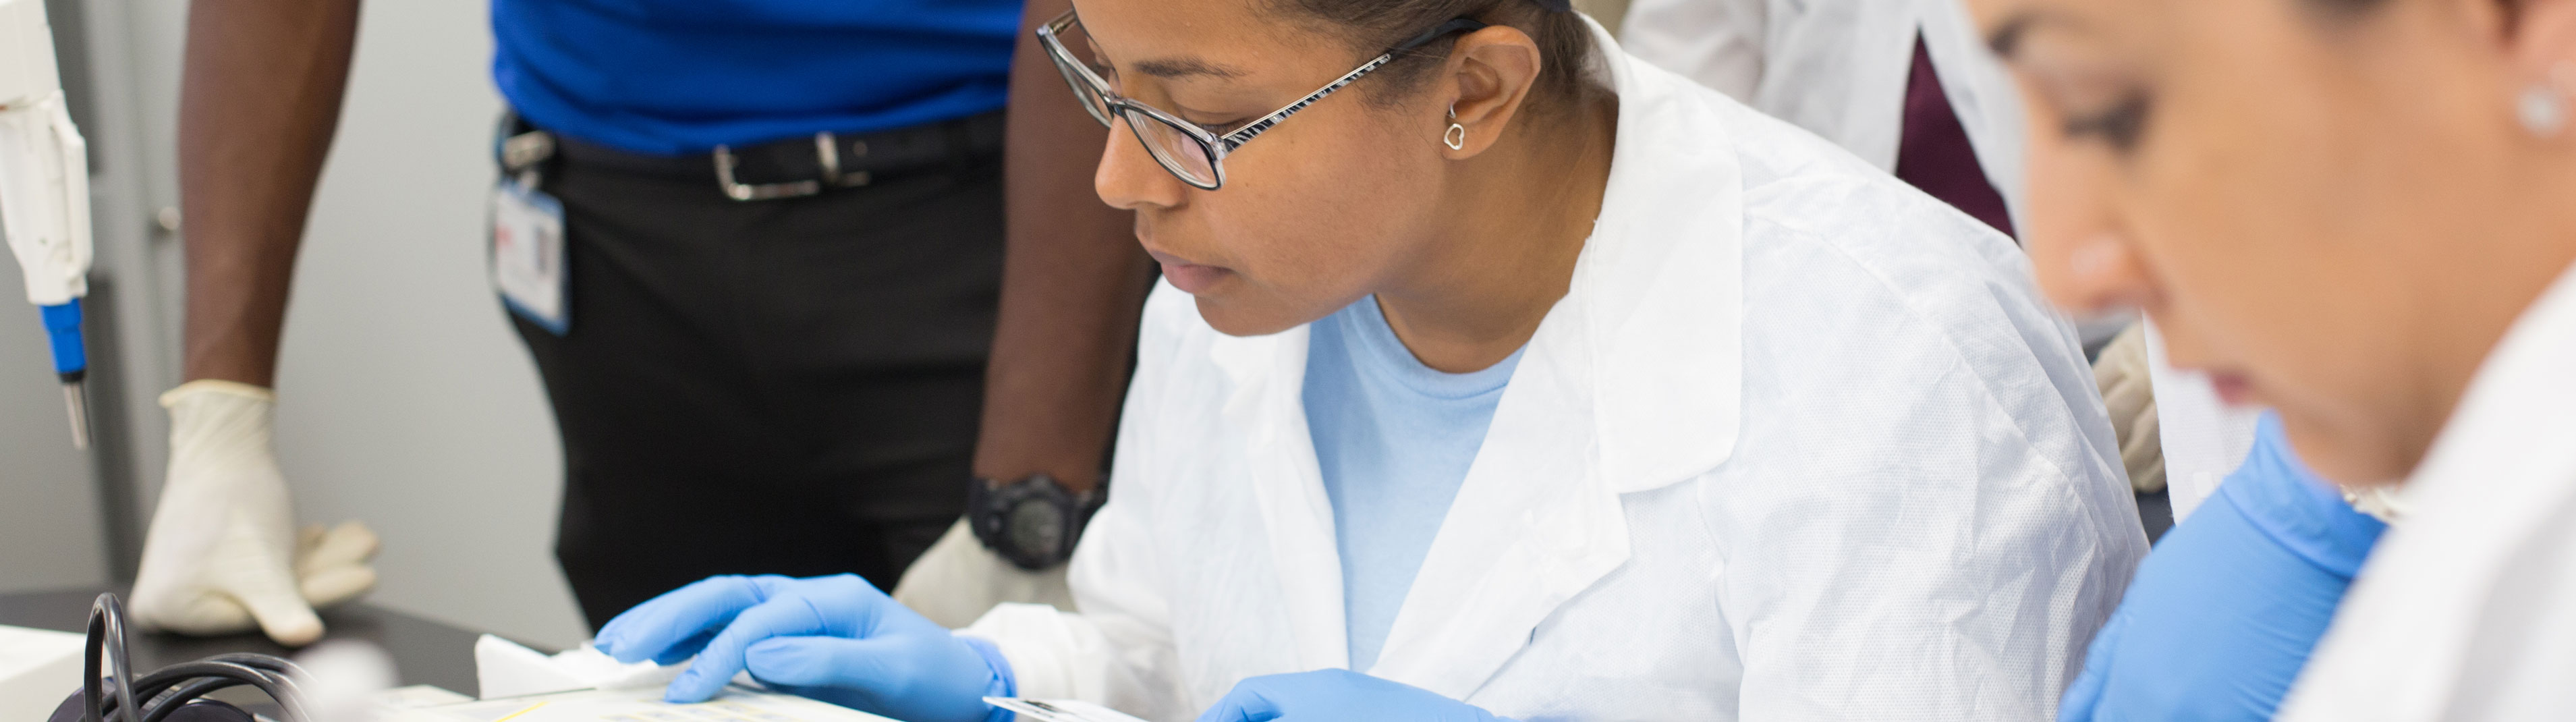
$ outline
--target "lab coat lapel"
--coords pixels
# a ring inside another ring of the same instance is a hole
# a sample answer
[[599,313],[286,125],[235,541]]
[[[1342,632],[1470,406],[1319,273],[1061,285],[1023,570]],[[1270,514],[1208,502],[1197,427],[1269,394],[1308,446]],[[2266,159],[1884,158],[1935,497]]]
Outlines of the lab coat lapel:
[[1463,699],[1475,691],[1530,639],[1532,632],[1546,616],[1628,558],[1628,536],[1618,497],[1600,475],[1595,439],[1591,432],[1593,360],[1587,344],[1581,343],[1580,301],[1570,298],[1556,307],[1524,355],[1498,406],[1485,439],[1401,607],[1372,674]]
[[1620,96],[1620,117],[1609,186],[1567,295],[1550,311],[1517,366],[1470,471],[1396,619],[1374,674],[1460,699],[1474,693],[1523,647],[1549,615],[1626,561],[1631,551],[1620,494],[1657,488],[1707,472],[1731,456],[1738,425],[1741,352],[1741,186],[1731,141],[1707,134],[1719,125],[1710,102],[1687,90],[1688,81],[1631,61],[1596,24],[1594,33]]
[[1240,457],[1234,461],[1252,486],[1279,579],[1282,603],[1296,648],[1292,651],[1299,670],[1348,666],[1341,572],[1333,514],[1323,487],[1301,397],[1310,329],[1301,327],[1279,334],[1249,338],[1220,337],[1211,344],[1212,357],[1233,384],[1220,416],[1228,428],[1242,430]]

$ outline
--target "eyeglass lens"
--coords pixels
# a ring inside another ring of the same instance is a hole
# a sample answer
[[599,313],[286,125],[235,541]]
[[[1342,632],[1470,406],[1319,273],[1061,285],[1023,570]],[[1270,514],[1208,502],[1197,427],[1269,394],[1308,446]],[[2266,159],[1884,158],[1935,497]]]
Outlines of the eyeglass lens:
[[1098,56],[1087,33],[1079,21],[1063,24],[1055,34],[1058,47],[1064,52],[1054,59],[1060,74],[1072,89],[1089,114],[1105,126],[1113,124],[1108,101],[1091,82],[1082,76],[1078,66],[1087,66],[1095,76],[1108,77],[1110,69],[1098,60]]
[[1137,109],[1123,109],[1128,124],[1138,138],[1162,165],[1192,184],[1202,187],[1215,187],[1218,181],[1212,154],[1197,138],[1159,118]]
[[1086,67],[1095,75],[1105,79],[1115,72],[1099,60],[1099,55],[1079,20],[1063,25],[1054,35],[1063,53],[1056,58],[1059,71],[1089,114],[1104,125],[1112,125],[1112,112],[1124,118],[1135,136],[1160,165],[1196,186],[1212,188],[1218,184],[1213,152],[1191,134],[1152,114],[1132,106],[1114,103],[1076,67]]

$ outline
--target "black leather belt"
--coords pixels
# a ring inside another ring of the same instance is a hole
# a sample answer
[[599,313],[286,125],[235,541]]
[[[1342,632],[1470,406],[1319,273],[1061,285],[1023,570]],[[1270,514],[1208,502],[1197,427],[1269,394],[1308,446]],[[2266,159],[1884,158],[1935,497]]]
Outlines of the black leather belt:
[[561,136],[529,125],[513,115],[504,119],[498,153],[500,162],[509,173],[528,172],[553,157],[598,168],[685,180],[705,180],[733,200],[750,201],[811,196],[829,189],[866,186],[878,176],[943,167],[954,167],[999,155],[1003,142],[1005,113],[994,112],[903,128],[857,134],[818,133],[811,137],[738,147],[720,145],[708,152],[678,155],[641,154]]

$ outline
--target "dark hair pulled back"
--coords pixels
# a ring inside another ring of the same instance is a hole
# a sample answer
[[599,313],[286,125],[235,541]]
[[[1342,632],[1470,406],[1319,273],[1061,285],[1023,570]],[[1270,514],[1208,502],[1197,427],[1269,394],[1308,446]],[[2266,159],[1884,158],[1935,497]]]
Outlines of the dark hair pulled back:
[[[1563,0],[1267,0],[1277,9],[1300,21],[1320,24],[1325,30],[1341,37],[1357,55],[1371,56],[1449,20],[1462,17],[1515,28],[1532,37],[1541,52],[1542,70],[1532,89],[1531,108],[1543,114],[1573,110],[1601,92],[1586,78],[1585,65],[1595,46],[1588,24]],[[1374,104],[1391,105],[1417,90],[1438,59],[1446,57],[1452,39],[1443,39],[1404,54],[1375,73],[1378,85],[1365,91]]]

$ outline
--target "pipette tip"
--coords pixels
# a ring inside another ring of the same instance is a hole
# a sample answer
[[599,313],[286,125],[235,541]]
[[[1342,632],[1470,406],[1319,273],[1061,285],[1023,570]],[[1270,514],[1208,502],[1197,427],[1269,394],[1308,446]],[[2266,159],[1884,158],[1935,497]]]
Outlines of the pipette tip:
[[71,381],[65,383],[63,387],[71,426],[73,443],[76,449],[86,450],[90,444],[90,427],[85,394],[85,381]]

